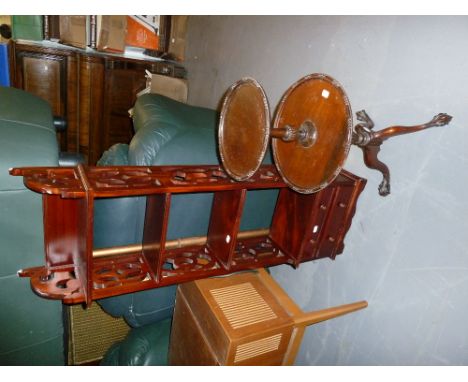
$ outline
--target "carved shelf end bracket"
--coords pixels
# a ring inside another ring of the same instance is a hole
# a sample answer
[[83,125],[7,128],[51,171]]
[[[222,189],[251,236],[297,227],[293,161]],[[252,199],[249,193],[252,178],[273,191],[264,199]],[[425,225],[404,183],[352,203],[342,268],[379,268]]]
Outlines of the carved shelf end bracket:
[[379,160],[377,156],[384,141],[395,136],[413,133],[432,127],[443,126],[448,125],[453,117],[445,113],[440,113],[435,116],[428,122],[420,125],[410,126],[392,126],[378,131],[374,131],[374,123],[364,109],[356,113],[356,117],[360,123],[355,126],[353,132],[352,143],[358,146],[363,150],[364,162],[367,167],[380,171],[383,175],[383,179],[379,186],[379,195],[386,196],[390,194],[390,172],[388,166]]

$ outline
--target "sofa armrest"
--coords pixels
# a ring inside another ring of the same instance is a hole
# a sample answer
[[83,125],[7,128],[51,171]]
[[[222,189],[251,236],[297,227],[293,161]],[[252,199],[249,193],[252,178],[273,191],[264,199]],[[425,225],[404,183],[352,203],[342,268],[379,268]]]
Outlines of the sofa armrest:
[[98,166],[107,166],[128,165],[129,163],[128,158],[128,154],[129,148],[128,144],[123,144],[119,143],[112,146],[104,152],[102,156],[97,163]]
[[168,355],[171,325],[171,319],[164,320],[147,326],[132,329],[123,341],[113,345],[107,352],[101,362],[100,366],[164,366],[168,364]]
[[9,175],[9,168],[27,166],[58,166],[58,145],[52,119],[52,111],[47,102],[22,90],[6,87],[0,87],[0,267],[0,324],[2,334],[0,344],[0,365],[61,365],[65,364],[63,352],[63,333],[61,303],[57,301],[45,301],[37,296],[31,291],[29,280],[17,278],[17,271],[22,268],[36,266],[42,261],[44,250],[41,196],[26,189],[21,178]]

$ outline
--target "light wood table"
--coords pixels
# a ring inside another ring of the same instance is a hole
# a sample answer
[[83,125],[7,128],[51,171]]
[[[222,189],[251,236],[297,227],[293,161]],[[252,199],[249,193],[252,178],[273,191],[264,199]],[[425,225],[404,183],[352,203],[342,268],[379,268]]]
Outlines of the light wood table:
[[363,301],[312,312],[303,312],[272,277],[263,269],[221,277],[204,279],[182,284],[178,288],[170,342],[169,361],[170,365],[293,365],[307,326],[352,312],[367,307],[367,302]]

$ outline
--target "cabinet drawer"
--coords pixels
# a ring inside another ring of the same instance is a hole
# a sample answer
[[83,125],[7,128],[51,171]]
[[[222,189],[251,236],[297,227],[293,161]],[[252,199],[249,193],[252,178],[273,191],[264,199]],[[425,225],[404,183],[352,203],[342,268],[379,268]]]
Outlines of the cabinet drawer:
[[341,187],[334,190],[332,200],[329,206],[329,210],[326,223],[324,225],[321,233],[317,250],[314,257],[315,259],[326,257],[335,258],[342,243],[349,227],[346,222],[350,208],[354,208],[353,201],[354,187]]

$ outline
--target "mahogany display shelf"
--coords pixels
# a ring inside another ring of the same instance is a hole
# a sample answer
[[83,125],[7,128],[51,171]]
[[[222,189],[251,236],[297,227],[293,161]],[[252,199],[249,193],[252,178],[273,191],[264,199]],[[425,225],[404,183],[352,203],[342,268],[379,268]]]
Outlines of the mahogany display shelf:
[[[297,267],[302,262],[327,257],[334,258],[343,251],[343,240],[350,226],[357,200],[367,181],[344,170],[327,188],[312,194],[301,194],[289,189],[273,165],[264,165],[247,181],[234,181],[218,166],[143,166],[86,167],[81,165],[77,167],[35,167],[10,169],[10,175],[24,176],[24,183],[30,189],[43,195],[43,209],[45,252],[45,266],[31,268],[19,271],[19,276],[30,277],[32,289],[42,297],[60,299],[66,304],[84,303],[88,305],[97,299],[250,269],[267,267],[286,263]],[[141,245],[114,248],[99,254],[93,248],[94,201],[99,198],[129,197],[130,196],[147,196],[144,231]],[[189,244],[176,246],[166,242],[166,237],[172,193],[214,193],[206,240],[188,240]],[[260,189],[280,189],[269,229],[250,232],[239,232],[246,192]]]

